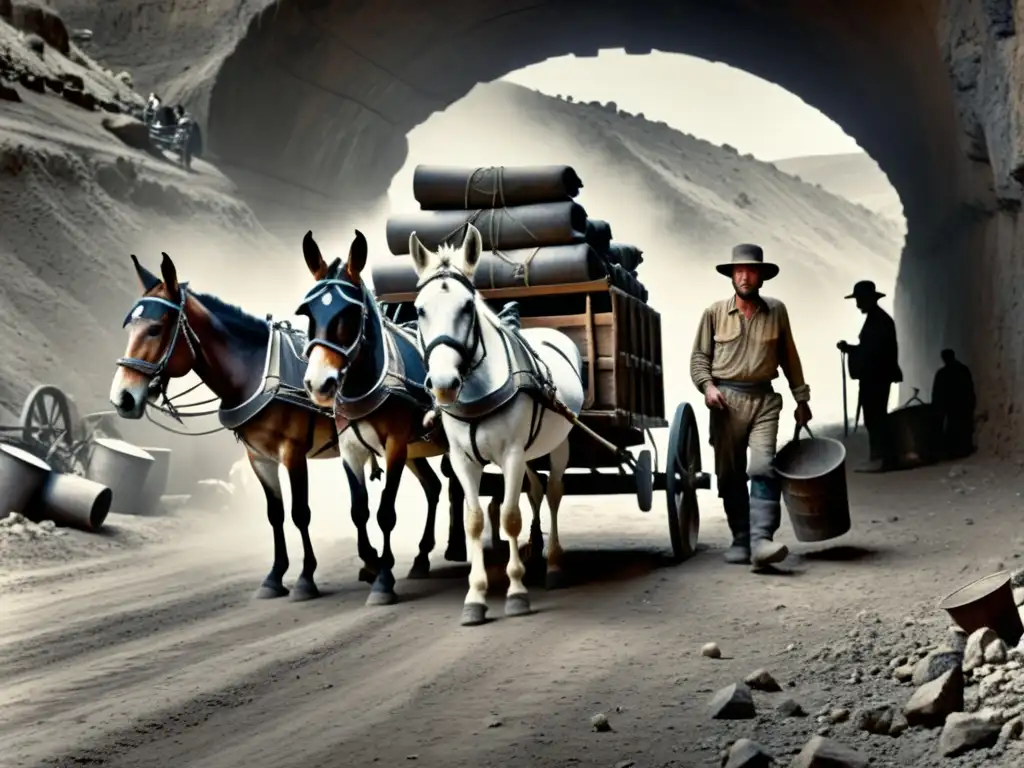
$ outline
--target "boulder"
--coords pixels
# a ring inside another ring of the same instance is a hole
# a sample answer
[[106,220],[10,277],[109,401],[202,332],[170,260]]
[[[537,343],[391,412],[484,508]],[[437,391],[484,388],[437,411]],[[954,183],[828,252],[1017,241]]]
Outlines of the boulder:
[[985,651],[988,645],[999,639],[997,634],[990,628],[985,627],[974,631],[968,638],[964,653],[963,668],[964,672],[973,670],[985,663]]
[[753,690],[768,692],[778,692],[782,690],[780,685],[768,671],[764,669],[757,669],[746,677],[744,681],[747,686]]
[[27,72],[22,72],[19,76],[19,83],[27,89],[40,94],[45,93],[45,84],[42,78]]
[[914,667],[912,681],[915,686],[921,686],[936,679],[954,667],[960,668],[963,661],[963,655],[954,650],[940,648],[929,653],[920,660]]
[[876,735],[898,735],[906,728],[902,722],[903,718],[897,707],[891,703],[883,703],[875,705],[858,708],[853,714],[852,718],[854,726],[859,730]]
[[68,31],[61,17],[54,10],[35,3],[20,1],[12,4],[11,22],[13,26],[27,33],[37,35],[53,48],[66,56],[70,51],[70,40]]
[[147,126],[142,122],[132,117],[125,115],[111,115],[102,119],[101,123],[104,129],[116,136],[120,141],[128,146],[145,151],[153,151]]
[[8,84],[0,80],[0,100],[12,102],[20,102],[21,98],[19,92],[14,88]]
[[944,757],[954,757],[976,749],[992,747],[997,741],[1002,727],[992,710],[982,710],[976,713],[952,713],[947,718],[939,739],[939,750]]
[[942,725],[950,714],[964,710],[964,676],[959,666],[949,670],[939,677],[923,685],[916,690],[904,708],[904,714],[910,725],[921,725],[927,727],[937,727]]
[[94,111],[96,107],[97,101],[93,94],[73,87],[66,83],[61,95],[63,98],[73,104],[89,111]]
[[728,751],[727,755],[722,764],[723,768],[769,768],[773,762],[773,757],[763,745],[746,738],[742,738],[735,741]]
[[867,768],[870,759],[862,753],[833,740],[818,735],[810,739],[791,763],[791,768]]
[[710,702],[709,707],[711,717],[715,719],[752,719],[757,715],[750,689],[744,683],[737,683],[726,687],[717,692]]
[[775,711],[781,716],[787,718],[806,717],[807,713],[801,705],[795,700],[791,698],[786,698],[777,706]]

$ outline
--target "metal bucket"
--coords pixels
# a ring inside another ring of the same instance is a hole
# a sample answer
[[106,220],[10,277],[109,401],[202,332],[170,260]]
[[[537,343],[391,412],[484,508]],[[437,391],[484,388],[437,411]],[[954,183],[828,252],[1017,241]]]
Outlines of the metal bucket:
[[5,444],[0,444],[0,519],[8,517],[12,512],[21,514],[25,512],[33,498],[42,488],[52,470],[49,464],[36,456],[20,448]]
[[154,462],[154,457],[142,449],[124,441],[110,438],[96,438],[87,474],[90,479],[110,488],[113,494],[111,511],[123,514],[139,514],[142,501],[142,492],[148,475]]
[[887,444],[889,452],[885,462],[893,468],[902,468],[907,469],[936,463],[940,459],[941,436],[940,424],[934,407],[923,402],[917,395],[919,390],[915,387],[914,394],[902,407],[887,414],[884,428],[887,434]]
[[169,476],[172,449],[153,447],[146,447],[142,449],[154,457],[154,462],[147,475],[141,494],[139,513],[145,515],[158,514],[161,496],[165,493]]
[[113,496],[111,489],[101,484],[85,478],[69,474],[52,473],[43,487],[37,516],[41,519],[49,519],[58,525],[95,533],[101,528],[109,512]]
[[800,426],[795,430],[793,440],[779,451],[774,462],[775,471],[781,480],[782,494],[797,540],[804,542],[817,542],[836,538],[848,532],[851,526],[845,466],[846,450],[842,442],[829,438],[814,438],[809,429],[804,426],[811,439],[799,440]]
[[953,592],[940,601],[939,607],[947,612],[954,622],[968,634],[985,627],[990,628],[1011,647],[1015,647],[1024,634],[1024,626],[1013,597],[1010,572],[1001,571],[975,581]]

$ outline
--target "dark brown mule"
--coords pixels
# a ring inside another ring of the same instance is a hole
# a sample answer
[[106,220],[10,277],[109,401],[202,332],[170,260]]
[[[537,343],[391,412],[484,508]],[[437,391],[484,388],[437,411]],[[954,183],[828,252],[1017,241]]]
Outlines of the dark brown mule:
[[[304,260],[316,282],[295,312],[309,317],[308,364],[304,378],[305,387],[313,403],[324,408],[333,405],[340,442],[340,450],[354,506],[360,506],[360,514],[369,514],[363,465],[373,456],[384,458],[385,486],[376,516],[384,541],[378,576],[366,601],[370,606],[395,602],[391,534],[398,520],[394,502],[406,461],[445,454],[446,443],[440,430],[428,431],[424,426],[424,417],[432,408],[432,399],[424,384],[426,369],[414,335],[383,317],[376,300],[360,277],[367,262],[367,241],[358,229],[344,265],[339,258],[328,266],[310,232],[303,239]],[[452,509],[452,529],[458,512]]]
[[[221,401],[219,416],[222,425],[233,432],[245,445],[248,457],[267,498],[267,514],[274,536],[274,564],[256,594],[262,598],[281,597],[289,593],[282,580],[289,566],[284,530],[284,508],[277,465],[284,465],[288,473],[292,498],[292,520],[301,533],[304,553],[303,568],[291,594],[295,601],[317,597],[319,593],[313,578],[317,563],[309,536],[308,475],[307,459],[338,457],[338,443],[332,411],[314,407],[302,389],[301,378],[306,364],[300,355],[305,339],[286,325],[259,319],[208,294],[195,293],[178,281],[175,266],[167,254],[163,254],[162,281],[132,258],[144,293],[124,320],[131,328],[125,356],[119,360],[109,399],[123,418],[141,419],[148,402],[166,392],[169,380],[194,372]],[[411,467],[427,495],[431,526],[424,539],[433,548],[433,518],[442,485],[425,459]],[[372,582],[379,567],[375,550],[360,551],[364,564],[359,578]],[[360,540],[366,540],[366,521],[355,520]],[[455,549],[466,547],[460,524]]]

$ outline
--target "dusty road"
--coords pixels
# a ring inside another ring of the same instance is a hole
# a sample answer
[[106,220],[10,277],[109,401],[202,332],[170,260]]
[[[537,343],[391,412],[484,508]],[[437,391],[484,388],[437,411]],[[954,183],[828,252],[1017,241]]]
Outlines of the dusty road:
[[[399,581],[403,602],[387,608],[366,608],[350,541],[319,547],[321,600],[304,603],[250,599],[266,565],[266,534],[255,511],[252,542],[223,555],[219,547],[238,522],[197,528],[174,548],[157,545],[122,555],[6,574],[0,585],[0,766],[260,768],[351,766],[617,766],[692,766],[717,764],[720,746],[742,735],[759,739],[783,756],[793,752],[820,727],[813,717],[782,722],[771,712],[779,694],[757,694],[758,719],[733,723],[709,720],[705,706],[713,692],[759,667],[767,667],[810,712],[827,705],[855,705],[889,681],[844,685],[850,670],[816,667],[809,661],[823,645],[836,645],[868,611],[881,616],[883,632],[895,637],[911,614],[939,635],[948,622],[931,608],[937,596],[980,574],[1019,564],[1019,468],[994,468],[975,462],[961,475],[946,466],[872,479],[851,475],[855,531],[832,548],[796,546],[783,576],[759,577],[720,562],[727,537],[722,515],[711,495],[703,495],[705,549],[684,565],[666,567],[667,531],[659,504],[649,517],[637,512],[630,498],[567,502],[563,537],[578,584],[556,594],[533,590],[536,615],[502,619],[500,591],[492,601],[492,623],[475,629],[458,627],[466,568],[446,567],[424,582]],[[909,733],[899,740],[850,732],[832,734],[875,755],[877,765],[934,765],[934,735]],[[718,641],[727,657],[714,662],[698,655],[703,642]],[[598,711],[608,714],[613,731],[594,733],[589,719]],[[788,521],[780,534],[792,543]]]

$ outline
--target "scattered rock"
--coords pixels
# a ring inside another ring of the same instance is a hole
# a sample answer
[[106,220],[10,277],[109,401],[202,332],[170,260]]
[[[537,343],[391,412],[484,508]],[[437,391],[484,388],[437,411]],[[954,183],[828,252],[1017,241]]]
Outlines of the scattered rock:
[[712,699],[709,705],[711,717],[715,719],[752,719],[757,715],[750,689],[744,683],[735,683],[718,691]]
[[850,716],[850,711],[845,708],[831,708],[825,717],[828,722],[832,724],[839,724],[847,721]]
[[725,759],[722,764],[723,768],[769,768],[774,759],[763,745],[746,738],[739,738],[730,748]]
[[70,51],[70,38],[66,27],[60,16],[54,10],[33,3],[20,0],[12,5],[11,23],[15,27],[27,33],[37,35],[53,48],[66,56]]
[[89,111],[95,111],[97,100],[93,94],[74,87],[66,83],[61,95],[66,100],[80,107]]
[[900,682],[910,682],[913,677],[915,667],[909,664],[907,664],[896,668],[893,672],[893,677]]
[[603,713],[597,713],[591,717],[591,725],[594,730],[598,732],[607,732],[612,730],[607,716]]
[[46,46],[43,38],[35,34],[30,34],[25,36],[25,43],[29,50],[35,53],[42,58],[45,54],[45,50]]
[[897,724],[897,730],[901,732],[898,721],[903,719],[897,707],[891,703],[883,703],[877,705],[859,708],[854,712],[852,717],[854,728],[876,735],[892,735],[894,723]]
[[721,650],[717,643],[709,642],[702,646],[701,651],[701,655],[708,658],[719,659],[723,656]]
[[955,668],[959,669],[963,661],[963,655],[957,651],[946,649],[938,649],[927,654],[914,666],[912,681],[915,686],[921,686],[936,679],[951,669]]
[[982,710],[976,713],[952,713],[947,718],[939,739],[939,751],[943,756],[954,757],[975,749],[991,747],[997,742],[1001,727],[991,711]]
[[1008,649],[1005,643],[1001,638],[998,638],[984,647],[984,658],[986,663],[993,664],[1004,664],[1008,659]]
[[79,90],[85,90],[85,85],[83,79],[80,75],[71,73],[62,73],[59,79],[68,87]]
[[949,649],[963,653],[966,647],[967,639],[967,634],[963,629],[954,625],[949,627],[946,633],[946,637],[945,644]]
[[133,88],[133,80],[132,76],[129,72],[125,71],[121,71],[115,75],[115,79],[117,80],[129,88]]
[[128,146],[145,151],[152,151],[153,147],[151,143],[148,128],[144,123],[130,116],[124,115],[104,117],[101,122],[104,129],[111,133]]
[[1013,597],[1015,605],[1019,607],[1024,606],[1024,587],[1015,587],[1013,590]]
[[776,712],[783,717],[806,717],[807,713],[801,705],[795,700],[791,698],[786,698],[776,708]]
[[999,736],[999,741],[1005,742],[1019,740],[1024,734],[1024,719],[1017,717],[1003,724]]
[[994,631],[986,627],[976,630],[968,637],[964,653],[963,666],[963,671],[972,671],[985,663],[985,648],[994,641],[999,639]]
[[747,676],[744,681],[747,686],[754,690],[766,692],[780,692],[782,688],[770,673],[764,669],[758,669]]
[[870,759],[862,753],[833,740],[818,735],[811,738],[796,757],[791,764],[791,768],[867,768]]
[[904,709],[904,714],[911,725],[920,725],[928,727],[938,727],[944,723],[948,715],[964,709],[964,676],[959,666],[949,670],[939,677],[918,688],[911,697]]
[[12,102],[21,102],[21,98],[19,92],[14,88],[2,81],[0,81],[0,100]]

